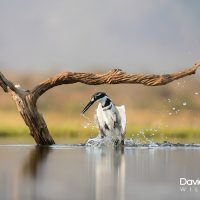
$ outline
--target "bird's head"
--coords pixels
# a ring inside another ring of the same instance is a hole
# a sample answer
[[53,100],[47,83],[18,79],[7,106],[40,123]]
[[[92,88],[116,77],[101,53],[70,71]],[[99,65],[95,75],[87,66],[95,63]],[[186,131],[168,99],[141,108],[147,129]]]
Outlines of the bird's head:
[[98,92],[96,93],[93,95],[92,95],[91,99],[87,105],[85,107],[81,113],[83,114],[91,107],[94,102],[98,101],[103,102],[108,98],[106,93],[102,92]]

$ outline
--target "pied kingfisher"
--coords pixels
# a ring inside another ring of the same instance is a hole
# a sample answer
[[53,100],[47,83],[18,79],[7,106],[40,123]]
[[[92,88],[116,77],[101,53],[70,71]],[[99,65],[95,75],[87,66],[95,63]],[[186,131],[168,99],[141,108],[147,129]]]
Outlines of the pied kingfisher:
[[124,137],[125,133],[126,121],[125,107],[124,105],[120,106],[115,106],[112,102],[108,97],[106,93],[102,92],[96,92],[92,97],[90,101],[85,107],[82,112],[83,115],[90,107],[95,101],[98,101],[99,103],[98,107],[96,111],[95,119],[97,126],[99,129],[101,138],[107,137],[112,139],[111,140],[115,143],[114,144],[124,143]]

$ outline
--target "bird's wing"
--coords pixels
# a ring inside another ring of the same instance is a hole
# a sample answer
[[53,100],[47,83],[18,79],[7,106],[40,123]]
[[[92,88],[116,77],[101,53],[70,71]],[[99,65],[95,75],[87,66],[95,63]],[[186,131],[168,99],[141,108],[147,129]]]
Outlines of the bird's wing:
[[125,106],[123,105],[121,106],[116,106],[116,107],[119,112],[121,119],[122,124],[122,128],[123,134],[125,134],[126,128],[126,117]]

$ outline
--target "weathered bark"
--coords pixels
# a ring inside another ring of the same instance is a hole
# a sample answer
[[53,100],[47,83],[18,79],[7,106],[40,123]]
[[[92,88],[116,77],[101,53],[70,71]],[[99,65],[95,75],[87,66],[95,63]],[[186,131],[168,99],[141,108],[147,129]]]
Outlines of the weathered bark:
[[42,145],[48,145],[55,144],[55,143],[52,137],[50,136],[49,131],[43,118],[42,114],[38,112],[36,104],[33,104],[32,97],[32,93],[29,91],[22,88],[18,86],[14,86],[14,84],[6,79],[0,71],[0,85],[3,89],[5,92],[9,92],[12,94],[13,100],[14,100],[21,115],[24,120],[25,123],[29,128],[31,136],[35,139],[36,143]]
[[173,81],[184,77],[190,75],[195,74],[196,70],[200,67],[200,60],[190,67],[182,71],[170,74],[158,75],[128,74],[119,69],[115,69],[108,72],[104,74],[84,73],[70,72],[66,72],[56,75],[41,83],[37,85],[34,89],[30,91],[14,85],[11,81],[7,80],[0,71],[0,86],[3,88],[4,92],[9,92],[11,93],[19,111],[27,126],[29,127],[30,133],[34,138],[37,144],[44,145],[50,145],[55,143],[52,137],[50,136],[48,128],[41,113],[39,113],[36,106],[38,98],[48,90],[56,86],[64,84],[71,84],[79,82],[90,85],[111,84],[142,84],[148,86],[155,86],[164,85],[169,83]]

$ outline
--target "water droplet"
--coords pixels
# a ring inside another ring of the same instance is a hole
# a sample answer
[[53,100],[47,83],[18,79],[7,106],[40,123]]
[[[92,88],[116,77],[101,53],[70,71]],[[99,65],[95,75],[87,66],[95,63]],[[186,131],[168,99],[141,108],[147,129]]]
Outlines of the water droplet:
[[187,104],[187,102],[183,102],[183,104],[181,105],[186,106]]
[[171,101],[171,99],[168,99],[169,104]]
[[175,110],[177,108],[173,107],[172,110]]
[[170,115],[172,115],[171,111],[169,114]]
[[158,144],[154,143],[155,142],[150,142],[149,147],[158,147]]
[[200,93],[196,92],[193,94],[197,95]]
[[140,140],[137,138],[135,142],[136,146],[138,144],[140,144]]

